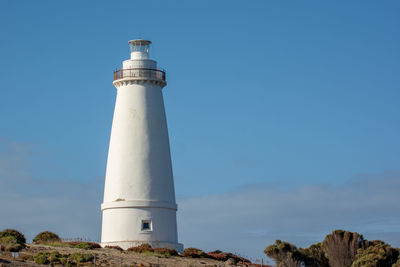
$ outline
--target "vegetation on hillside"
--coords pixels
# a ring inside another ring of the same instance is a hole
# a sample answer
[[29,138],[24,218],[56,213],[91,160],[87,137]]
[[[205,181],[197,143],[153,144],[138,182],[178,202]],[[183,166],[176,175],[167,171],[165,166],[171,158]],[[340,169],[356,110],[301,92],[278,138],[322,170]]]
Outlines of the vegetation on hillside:
[[26,240],[23,234],[16,230],[12,229],[6,229],[0,232],[0,251],[17,252],[21,250],[25,247],[25,244]]
[[53,251],[49,252],[45,251],[44,252],[40,252],[36,253],[33,257],[34,261],[38,264],[49,264],[53,265],[60,264],[66,266],[78,266],[82,263],[88,262],[92,261],[94,257],[92,254],[86,253],[61,254],[57,251]]
[[52,232],[48,231],[44,231],[36,235],[34,239],[33,238],[33,243],[40,244],[52,243],[57,242],[61,242],[61,238],[56,234]]
[[400,265],[399,250],[391,247],[391,246],[381,241],[377,240],[376,241],[372,241],[366,249],[359,249],[357,252],[355,261],[352,263],[352,267],[375,266],[396,266],[394,265],[397,261]]
[[196,258],[208,258],[209,256],[208,254],[201,250],[196,248],[186,248],[184,251],[183,256],[187,257]]
[[351,232],[342,230],[336,230],[326,236],[322,243],[313,244],[308,248],[298,248],[294,245],[280,240],[275,241],[275,243],[266,247],[264,253],[269,257],[275,260],[278,267],[299,267],[303,266],[308,267],[400,267],[399,249],[390,247],[390,245],[378,240],[372,241],[365,240],[363,236],[355,232]]
[[[400,249],[391,247],[390,245],[380,240],[368,241],[359,233],[340,230],[336,230],[326,236],[322,242],[314,244],[307,248],[300,248],[286,241],[276,240],[274,244],[267,246],[264,251],[267,256],[275,260],[276,266],[281,267],[400,267]],[[101,249],[99,244],[91,242],[63,242],[57,234],[47,231],[38,234],[34,239],[34,243],[49,247],[49,251],[40,251],[30,256],[30,260],[40,264],[44,264],[72,266],[78,266],[85,263],[93,261],[94,255],[90,253],[85,253],[81,250],[62,254],[55,250],[56,247],[64,247],[88,250]],[[237,264],[250,265],[250,261],[246,259],[236,255],[218,250],[207,253],[197,248],[186,248],[183,254],[179,254],[176,250],[168,248],[154,248],[149,244],[141,244],[141,245],[129,248],[125,251],[121,248],[117,246],[111,246],[103,248],[116,250],[126,254],[131,252],[152,255],[157,255],[163,258],[175,257],[198,258],[205,258]],[[7,229],[0,232],[0,251],[13,252],[18,252],[27,246],[25,244],[26,240],[22,233],[16,230],[11,229]]]

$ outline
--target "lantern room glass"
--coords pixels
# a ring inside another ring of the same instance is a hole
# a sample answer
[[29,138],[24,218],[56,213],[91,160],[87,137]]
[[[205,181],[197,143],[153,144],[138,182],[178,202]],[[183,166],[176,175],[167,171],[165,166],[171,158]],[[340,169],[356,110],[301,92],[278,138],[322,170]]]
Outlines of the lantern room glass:
[[150,45],[151,44],[135,43],[129,43],[130,47],[131,53],[134,52],[144,52],[148,54],[149,53]]

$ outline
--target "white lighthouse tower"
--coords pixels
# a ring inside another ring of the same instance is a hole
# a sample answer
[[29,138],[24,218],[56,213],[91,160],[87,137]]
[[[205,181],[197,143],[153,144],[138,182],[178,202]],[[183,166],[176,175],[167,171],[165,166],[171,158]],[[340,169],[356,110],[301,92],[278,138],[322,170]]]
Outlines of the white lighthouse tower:
[[170,151],[168,133],[162,92],[162,88],[166,85],[165,71],[157,69],[157,62],[149,58],[149,50],[151,42],[147,40],[133,40],[128,42],[131,50],[130,59],[123,61],[122,69],[115,72],[113,85],[117,88],[117,94],[110,141],[105,183],[104,200],[101,206],[103,216],[101,246],[119,246],[124,249],[144,243],[148,243],[154,247],[167,247],[182,251],[184,246],[178,243],[176,216],[177,207],[175,197]]

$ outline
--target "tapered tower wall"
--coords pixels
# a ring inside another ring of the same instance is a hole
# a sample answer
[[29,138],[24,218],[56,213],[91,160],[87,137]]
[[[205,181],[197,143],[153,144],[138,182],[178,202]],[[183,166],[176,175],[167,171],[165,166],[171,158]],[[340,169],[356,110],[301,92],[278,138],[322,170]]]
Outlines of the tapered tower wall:
[[133,51],[130,60],[123,61],[123,68],[114,79],[114,84],[117,89],[117,95],[112,126],[105,182],[104,199],[102,206],[103,217],[102,234],[102,245],[118,245],[125,249],[143,243],[149,243],[156,247],[170,247],[181,251],[184,247],[178,243],[177,235],[176,214],[177,208],[176,204],[167,125],[162,90],[165,85],[165,73],[158,71],[156,62],[147,58],[149,53]]

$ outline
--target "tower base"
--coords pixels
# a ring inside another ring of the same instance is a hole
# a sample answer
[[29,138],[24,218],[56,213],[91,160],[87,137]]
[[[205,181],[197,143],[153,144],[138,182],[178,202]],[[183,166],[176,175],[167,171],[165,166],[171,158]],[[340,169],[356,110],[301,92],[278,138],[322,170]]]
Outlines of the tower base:
[[151,241],[117,241],[115,242],[103,242],[100,244],[102,247],[111,246],[118,246],[125,250],[132,247],[138,246],[145,243],[149,244],[154,248],[168,248],[175,249],[178,253],[183,253],[184,249],[184,248],[183,244],[179,243]]

